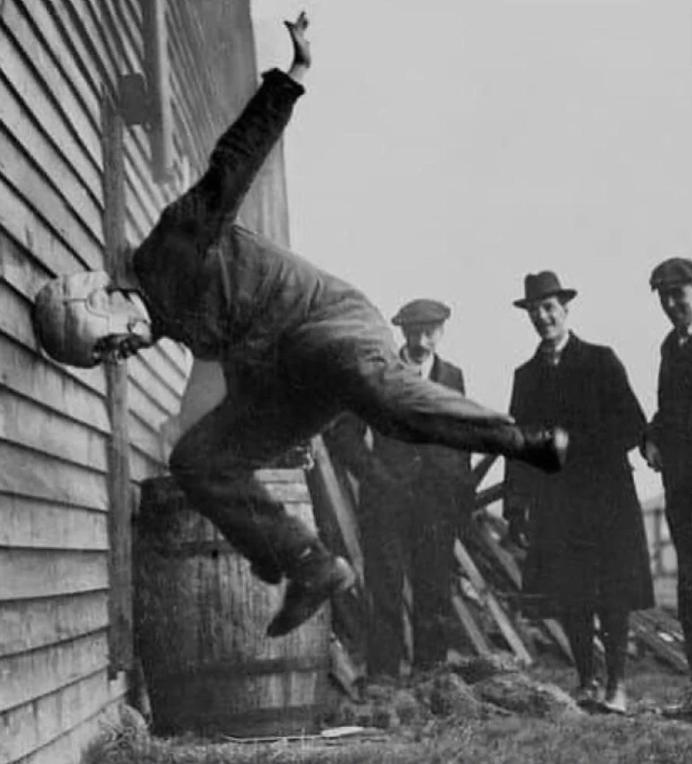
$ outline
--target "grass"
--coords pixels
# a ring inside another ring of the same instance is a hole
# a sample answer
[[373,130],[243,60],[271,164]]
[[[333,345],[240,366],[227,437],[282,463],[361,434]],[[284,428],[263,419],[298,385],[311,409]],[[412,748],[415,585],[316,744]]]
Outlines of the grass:
[[[122,731],[89,752],[83,764],[689,764],[692,760],[692,724],[664,720],[652,712],[653,706],[673,699],[685,680],[652,662],[641,660],[633,664],[628,682],[633,716],[625,718],[606,716],[588,716],[568,721],[548,721],[517,716],[494,717],[484,720],[447,719],[416,730],[406,729],[369,741],[365,739],[328,743],[310,740],[269,744],[214,744],[197,740],[157,740],[131,730]],[[537,679],[553,682],[569,690],[574,682],[571,671],[563,667],[543,665],[531,672]]]

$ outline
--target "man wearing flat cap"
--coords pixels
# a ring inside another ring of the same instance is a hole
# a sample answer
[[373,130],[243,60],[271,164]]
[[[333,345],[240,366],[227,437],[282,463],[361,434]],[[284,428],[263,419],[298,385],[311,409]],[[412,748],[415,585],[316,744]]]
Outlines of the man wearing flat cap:
[[[367,586],[372,598],[367,639],[367,661],[369,674],[398,675],[403,660],[410,660],[404,634],[405,582],[410,583],[413,662],[414,668],[425,669],[445,659],[449,641],[448,624],[452,621],[449,596],[453,562],[453,544],[464,517],[472,510],[473,488],[469,454],[438,446],[406,444],[373,431],[367,436],[364,422],[349,418],[343,420],[326,436],[332,452],[359,480],[360,492],[359,518],[363,539]],[[451,309],[436,300],[418,299],[404,305],[391,321],[402,330],[405,341],[399,357],[422,377],[464,394],[465,386],[461,369],[440,357],[436,351]]]
[[[658,384],[658,408],[647,431],[641,451],[652,469],[662,473],[665,495],[665,510],[678,561],[678,613],[685,640],[685,649],[688,663],[692,668],[692,343],[689,336],[692,331],[692,261],[681,258],[670,258],[655,267],[650,278],[651,289],[658,293],[662,309],[672,324],[672,329],[662,342]],[[692,719],[692,684],[683,693],[679,702],[665,709],[667,715],[683,718]]]
[[[513,303],[526,312],[540,339],[535,355],[515,371],[510,413],[527,421],[544,421],[569,428],[573,450],[562,474],[554,479],[545,479],[535,470],[507,465],[504,512],[510,523],[510,535],[517,540],[524,531],[529,546],[523,572],[523,592],[527,614],[560,618],[569,638],[578,674],[577,700],[586,707],[617,713],[626,712],[624,677],[629,611],[653,606],[652,584],[643,521],[627,453],[639,444],[645,427],[644,415],[628,381],[625,369],[611,348],[587,343],[567,329],[569,304],[578,292],[562,286],[555,272],[546,271],[526,276],[524,296]],[[599,617],[606,654],[606,681],[604,694],[595,675],[593,648],[595,615]]]

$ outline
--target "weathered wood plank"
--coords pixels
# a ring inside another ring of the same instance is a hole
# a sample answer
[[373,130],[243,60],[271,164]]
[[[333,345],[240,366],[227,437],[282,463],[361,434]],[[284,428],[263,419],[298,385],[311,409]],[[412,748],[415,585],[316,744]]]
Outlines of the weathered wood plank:
[[56,100],[47,98],[45,90],[36,86],[36,75],[28,60],[16,45],[10,42],[11,38],[6,36],[6,43],[0,46],[0,68],[6,80],[10,82],[35,120],[45,125],[51,125],[53,139],[77,170],[80,176],[87,179],[93,178],[93,173],[99,166],[94,156],[90,157],[71,125],[69,116],[65,114]]
[[[89,222],[94,228],[89,228],[60,194],[53,182],[44,173],[49,173],[52,178],[60,177],[61,163],[52,162],[39,170],[28,155],[24,153],[4,130],[0,129],[0,154],[4,158],[0,168],[3,178],[38,209],[44,225],[48,224],[51,231],[59,237],[78,257],[80,261],[88,264],[93,268],[97,268],[101,261],[101,232],[100,219],[92,216]],[[76,196],[70,201],[81,206],[81,215],[87,215],[87,211],[81,203],[81,196]]]
[[454,546],[454,554],[462,569],[466,574],[480,599],[488,608],[508,644],[516,656],[527,665],[531,665],[533,661],[532,657],[511,623],[507,615],[502,609],[499,603],[481,575],[473,560],[460,540],[456,538]]
[[0,439],[37,451],[74,464],[102,472],[107,471],[107,441],[105,435],[55,413],[31,400],[16,395],[9,390],[0,397]]
[[146,372],[150,381],[146,384],[155,382],[159,388],[165,388],[167,395],[167,401],[175,401],[174,405],[178,405],[186,384],[187,378],[181,369],[177,368],[159,347],[155,346],[138,353],[137,362],[133,367],[132,376]]
[[[364,579],[364,559],[360,542],[360,534],[354,510],[349,497],[342,488],[334,469],[327,449],[322,438],[318,437],[311,439],[315,463],[313,470],[309,474],[310,486],[314,480],[320,483],[315,493],[323,497],[324,502],[327,506],[316,508],[316,512],[330,512],[336,520],[352,565],[362,586]],[[313,502],[320,500],[313,497]]]
[[11,760],[21,758],[50,743],[70,729],[76,727],[93,713],[93,709],[102,707],[110,700],[108,690],[108,681],[103,672],[99,672],[32,702],[6,712],[2,721],[7,738],[3,753]]
[[108,508],[104,475],[66,462],[60,462],[48,456],[25,449],[18,445],[0,440],[0,492],[43,499],[57,503],[104,511]]
[[71,161],[55,143],[50,135],[44,132],[45,126],[39,125],[17,97],[6,81],[0,78],[0,120],[8,134],[20,145],[37,166],[50,171],[50,175],[59,185],[58,189],[64,198],[68,199],[87,225],[99,234],[101,229],[100,204],[94,193],[94,189],[87,184],[97,179],[96,171],[92,177],[83,178],[79,175]]
[[118,719],[118,704],[124,697],[124,689],[120,694],[112,699],[104,708],[96,708],[90,717],[73,729],[65,729],[59,737],[27,756],[9,764],[74,764],[79,761],[84,750],[103,733],[104,723],[112,724]]
[[76,96],[74,86],[66,76],[59,62],[51,53],[38,29],[29,26],[27,18],[17,4],[11,0],[6,0],[3,6],[3,20],[5,24],[6,38],[11,40],[30,57],[30,62],[34,75],[32,79],[39,89],[49,94],[60,116],[61,121],[67,126],[81,150],[98,167],[101,161],[98,131],[95,123],[89,120],[84,104]]
[[[48,49],[82,103],[82,109],[92,122],[94,129],[98,128],[100,117],[100,106],[97,96],[98,89],[92,71],[80,65],[79,56],[74,40],[67,35],[50,7],[51,3],[37,3],[30,0],[11,0],[13,6],[17,6],[41,36],[43,45]],[[6,3],[3,18],[7,21],[9,3]],[[31,44],[31,38],[27,38],[27,43]]]
[[3,602],[0,608],[0,657],[26,653],[50,646],[59,642],[65,642],[108,628],[108,595],[106,591],[94,591],[44,599],[20,600]]
[[466,603],[456,590],[456,586],[452,585],[451,590],[451,602],[455,613],[464,631],[476,652],[480,656],[485,657],[492,654],[492,650],[483,633],[476,623],[474,618]]
[[[488,513],[477,516],[474,528],[480,539],[493,556],[518,591],[522,590],[522,576],[520,568],[513,556],[499,544],[491,532],[488,522]],[[559,622],[554,619],[542,619],[543,626],[569,661],[574,661],[568,638]]]
[[3,385],[9,390],[25,398],[40,401],[41,405],[92,430],[106,434],[109,430],[104,400],[53,365],[48,364],[23,347],[0,335],[0,365]]
[[[0,207],[0,226],[19,244],[26,248],[38,262],[43,262],[52,273],[67,273],[81,270],[85,262],[81,254],[70,250],[65,241],[47,226],[45,220],[18,195],[13,187],[0,173],[0,194],[4,202]],[[93,264],[100,267],[101,261],[100,256]]]
[[0,601],[59,596],[81,592],[102,590],[108,587],[107,555],[100,551],[86,551],[0,548]]
[[16,496],[0,495],[0,546],[23,548],[104,551],[108,549],[107,519],[105,513],[55,505],[51,502]]
[[105,668],[107,664],[107,641],[105,633],[100,632],[33,652],[0,659],[0,712],[30,702],[35,698],[46,695]]

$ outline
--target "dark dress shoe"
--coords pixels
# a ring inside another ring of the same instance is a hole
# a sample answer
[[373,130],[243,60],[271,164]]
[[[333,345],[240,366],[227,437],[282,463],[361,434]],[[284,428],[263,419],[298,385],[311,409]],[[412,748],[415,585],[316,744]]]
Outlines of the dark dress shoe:
[[523,438],[523,443],[515,457],[547,473],[554,473],[560,471],[566,462],[569,440],[569,435],[565,430],[559,427],[549,428],[520,427],[518,427]]
[[293,574],[289,578],[282,607],[267,628],[267,636],[272,637],[284,636],[305,622],[333,595],[351,588],[355,582],[355,574],[346,560],[341,557],[335,557],[330,554],[312,553],[302,560]]

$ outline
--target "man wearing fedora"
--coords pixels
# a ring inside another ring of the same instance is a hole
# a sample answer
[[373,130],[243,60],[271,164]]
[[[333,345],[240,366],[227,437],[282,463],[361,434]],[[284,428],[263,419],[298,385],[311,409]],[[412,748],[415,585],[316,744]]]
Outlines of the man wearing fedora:
[[[367,641],[367,661],[369,674],[398,676],[403,660],[408,659],[404,625],[405,581],[410,585],[412,605],[410,612],[414,668],[425,669],[445,659],[448,645],[448,625],[451,620],[449,591],[454,562],[453,545],[459,528],[472,509],[473,487],[469,454],[439,446],[406,444],[373,430],[368,434],[365,422],[346,416],[338,421],[325,438],[336,458],[359,480],[359,522],[363,540],[366,582],[371,599],[369,611]],[[451,311],[447,305],[431,299],[417,299],[404,305],[391,321],[401,329],[405,341],[399,352],[401,360],[423,378],[465,394],[463,370],[438,356],[437,349]]]
[[[651,467],[662,474],[665,496],[666,516],[677,555],[678,573],[678,614],[685,640],[685,648],[688,664],[692,668],[692,343],[689,338],[692,331],[692,260],[671,257],[655,267],[650,276],[651,289],[657,292],[662,308],[673,327],[662,343],[658,383],[658,408],[648,428],[642,447],[642,453]],[[692,684],[683,693],[679,702],[664,709],[664,714],[675,717],[692,719]]]
[[[563,288],[555,272],[545,271],[525,277],[525,295],[513,304],[526,311],[540,341],[535,355],[515,371],[510,412],[525,422],[543,422],[568,428],[571,439],[570,459],[560,475],[546,478],[534,469],[507,463],[504,513],[510,524],[510,535],[517,540],[524,532],[529,545],[523,572],[523,591],[527,613],[540,617],[559,617],[570,640],[579,680],[577,699],[585,705],[620,714],[626,711],[624,677],[629,611],[653,606],[653,593],[643,521],[627,452],[639,444],[645,425],[644,415],[628,381],[624,367],[610,348],[585,342],[567,329],[569,303],[577,294],[574,289]],[[606,654],[606,681],[604,695],[595,676],[593,648],[595,614],[599,617]]]

